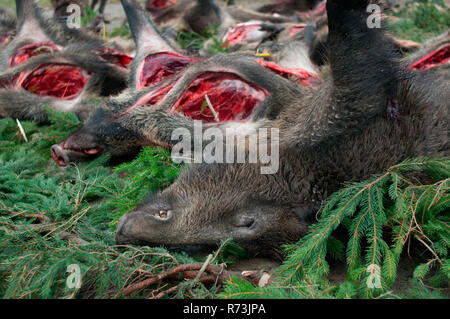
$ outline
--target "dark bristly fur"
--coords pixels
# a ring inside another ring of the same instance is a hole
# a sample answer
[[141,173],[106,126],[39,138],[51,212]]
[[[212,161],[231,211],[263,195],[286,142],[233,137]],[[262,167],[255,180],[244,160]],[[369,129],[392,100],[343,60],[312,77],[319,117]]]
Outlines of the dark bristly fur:
[[[269,126],[280,129],[280,170],[274,175],[260,175],[260,164],[198,164],[186,166],[174,184],[164,191],[152,195],[134,211],[122,217],[115,238],[118,244],[144,244],[173,246],[214,244],[222,239],[231,237],[255,254],[280,257],[280,244],[296,241],[306,233],[310,215],[316,212],[325,198],[348,181],[361,181],[407,158],[422,156],[449,156],[449,117],[450,85],[448,81],[440,81],[441,67],[419,72],[407,69],[404,61],[399,60],[393,42],[381,30],[366,28],[366,1],[352,1],[348,2],[328,1],[330,75],[317,92],[286,93],[289,97],[281,102],[283,106]],[[155,137],[167,125],[163,122],[155,123],[160,126],[157,130],[146,123],[146,135]],[[398,109],[398,116],[392,116],[388,110],[389,103]],[[139,110],[135,116],[144,118],[144,110]]]

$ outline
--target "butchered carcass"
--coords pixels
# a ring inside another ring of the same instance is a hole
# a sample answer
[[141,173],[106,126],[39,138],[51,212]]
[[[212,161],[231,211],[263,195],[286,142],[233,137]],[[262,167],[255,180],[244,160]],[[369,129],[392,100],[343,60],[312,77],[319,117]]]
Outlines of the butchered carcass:
[[32,1],[16,0],[17,14],[17,34],[0,53],[0,116],[43,121],[47,120],[47,113],[41,106],[46,105],[56,110],[65,111],[73,111],[85,118],[90,112],[89,103],[83,102],[101,97],[117,94],[125,88],[128,75],[127,67],[133,58],[105,46],[103,42],[76,29],[70,29],[53,19],[47,20],[42,15],[41,9]]
[[119,96],[109,99],[101,104],[81,129],[73,134],[65,141],[52,147],[52,156],[59,165],[65,166],[70,162],[90,159],[106,151],[117,157],[133,155],[144,145],[155,145],[169,147],[175,143],[170,137],[174,128],[186,126],[193,130],[193,120],[200,120],[211,125],[224,125],[229,122],[244,123],[252,123],[258,121],[270,121],[276,118],[282,107],[292,96],[304,94],[320,85],[320,78],[312,66],[309,70],[294,67],[290,68],[283,67],[272,61],[266,61],[260,56],[239,54],[217,55],[208,59],[191,58],[178,52],[159,36],[150,19],[134,0],[122,0],[137,48],[136,56],[131,65],[129,89]]
[[[358,0],[347,2],[327,0],[329,34],[328,41],[330,70],[318,89],[307,92],[300,90],[285,90],[288,99],[279,100],[282,106],[273,121],[254,123],[255,127],[267,130],[253,130],[255,140],[270,128],[272,132],[263,147],[279,141],[279,156],[274,156],[275,173],[263,175],[261,169],[268,164],[262,157],[257,163],[245,162],[201,163],[186,165],[177,180],[165,190],[149,196],[138,208],[122,217],[117,228],[116,243],[173,247],[214,245],[229,237],[258,256],[282,257],[282,244],[295,242],[305,235],[323,201],[346,182],[359,182],[407,159],[424,156],[450,156],[449,121],[450,81],[442,81],[443,74],[450,75],[445,51],[433,49],[433,45],[427,46],[433,52],[422,52],[425,56],[415,56],[421,69],[431,67],[423,72],[412,66],[413,61],[402,59],[393,40],[380,29],[366,27],[368,1]],[[159,123],[160,128],[167,127],[163,121]],[[161,132],[154,128],[153,133]],[[229,145],[227,139],[224,148]]]

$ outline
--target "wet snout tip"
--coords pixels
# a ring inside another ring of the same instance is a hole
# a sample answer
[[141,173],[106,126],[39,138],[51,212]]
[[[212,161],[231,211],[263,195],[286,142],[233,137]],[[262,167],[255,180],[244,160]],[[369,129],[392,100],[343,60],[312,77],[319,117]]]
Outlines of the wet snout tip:
[[117,245],[119,245],[124,244],[123,227],[127,218],[127,215],[123,215],[120,219],[118,223],[116,232],[115,241]]
[[60,166],[63,167],[67,166],[67,164],[69,161],[67,154],[65,154],[65,153],[61,146],[60,146],[56,144],[51,147],[51,156],[56,163]]

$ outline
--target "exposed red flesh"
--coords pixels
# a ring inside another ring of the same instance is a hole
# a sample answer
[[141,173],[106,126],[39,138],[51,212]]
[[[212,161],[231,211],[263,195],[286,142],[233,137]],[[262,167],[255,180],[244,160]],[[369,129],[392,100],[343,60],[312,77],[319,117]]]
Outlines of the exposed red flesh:
[[40,95],[51,96],[67,100],[74,99],[82,92],[87,81],[88,77],[84,70],[78,67],[67,65],[50,64],[52,65],[41,65],[29,74],[23,82],[22,87],[29,92]]
[[125,111],[121,113],[117,118],[116,116],[116,120],[123,117],[128,115],[129,114],[134,110],[139,107],[146,105],[150,106],[154,106],[160,102],[166,95],[170,89],[174,86],[175,82],[170,84],[159,88],[151,92],[143,97],[136,103]]
[[427,70],[436,66],[444,64],[450,62],[450,44],[445,44],[445,45],[432,52],[409,66],[410,69],[421,70]]
[[14,54],[10,58],[9,62],[9,66],[12,67],[19,65],[25,62],[32,57],[37,56],[41,54],[54,52],[58,52],[59,50],[51,41],[47,41],[45,42],[39,42],[30,44],[23,46],[16,50]]
[[295,76],[299,80],[302,85],[307,86],[318,86],[321,82],[320,78],[316,75],[309,72],[303,69],[297,68],[284,68],[273,62],[267,61],[263,59],[256,60],[260,65],[265,67],[278,74],[288,79],[291,76]]
[[167,79],[176,74],[182,70],[189,64],[199,60],[192,58],[188,57],[172,52],[161,52],[163,53],[158,53],[147,56],[144,62],[140,75],[140,79],[138,89],[155,85]]
[[[148,5],[147,5],[149,9],[160,9],[168,6],[171,5],[171,1],[167,0],[151,0],[153,1],[149,1]],[[174,0],[173,2],[175,2]]]
[[304,29],[305,29],[306,25],[307,24],[302,24],[300,25],[301,24],[294,26],[290,28],[289,34],[288,37],[290,37],[297,33],[298,32]]
[[209,122],[215,121],[215,117],[210,109],[206,104],[205,95],[208,95],[211,103],[220,121],[240,120],[244,120],[249,118],[255,109],[265,98],[268,94],[267,90],[249,84],[239,77],[231,73],[221,72],[219,73],[207,72],[198,77],[192,82],[169,112],[180,112],[193,119]]
[[312,11],[312,14],[315,15],[325,12],[326,8],[326,3],[325,3],[323,4],[322,4],[316,9]]
[[126,69],[133,59],[132,57],[126,54],[111,48],[105,47],[103,47],[97,51],[98,56],[105,61],[120,67]]
[[232,46],[238,44],[246,43],[250,33],[252,32],[260,29],[260,23],[242,23],[237,25],[233,28],[229,30],[226,34],[224,38],[224,42],[223,46],[226,47],[231,45]]

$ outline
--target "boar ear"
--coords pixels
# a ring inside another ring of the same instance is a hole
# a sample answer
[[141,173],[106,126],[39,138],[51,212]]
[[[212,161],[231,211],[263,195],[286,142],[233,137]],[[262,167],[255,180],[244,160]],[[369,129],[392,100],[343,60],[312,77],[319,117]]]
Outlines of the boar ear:
[[136,57],[143,59],[148,54],[166,51],[176,52],[160,34],[159,34],[150,18],[139,4],[134,0],[121,0],[121,3],[127,16],[133,38],[136,45]]

